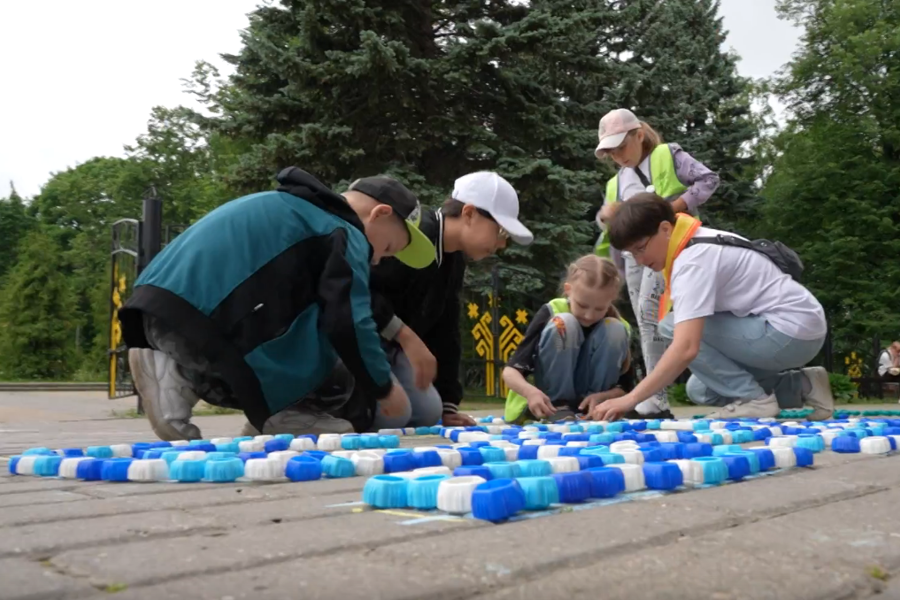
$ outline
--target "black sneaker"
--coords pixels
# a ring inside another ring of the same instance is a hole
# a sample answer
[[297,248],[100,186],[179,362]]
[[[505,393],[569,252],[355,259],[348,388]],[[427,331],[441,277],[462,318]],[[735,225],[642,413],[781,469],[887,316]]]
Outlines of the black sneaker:
[[634,410],[627,413],[622,417],[623,419],[636,420],[664,420],[669,419],[673,420],[676,418],[670,410],[666,408],[666,410],[654,413],[643,415]]

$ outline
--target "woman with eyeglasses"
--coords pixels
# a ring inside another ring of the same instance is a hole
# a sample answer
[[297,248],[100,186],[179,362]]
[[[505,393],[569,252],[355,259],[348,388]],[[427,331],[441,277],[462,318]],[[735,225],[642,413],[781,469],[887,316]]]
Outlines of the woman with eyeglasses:
[[[653,370],[665,350],[666,343],[657,330],[659,301],[664,289],[664,282],[660,274],[643,266],[628,252],[621,253],[610,246],[606,236],[606,225],[617,202],[626,202],[636,194],[648,192],[657,194],[669,202],[675,213],[696,214],[697,208],[710,198],[720,184],[718,175],[693,157],[676,144],[665,144],[658,133],[647,123],[638,119],[631,110],[620,108],[606,114],[599,124],[599,143],[594,154],[600,159],[611,159],[620,169],[607,185],[605,202],[597,214],[597,222],[601,229],[601,235],[595,247],[595,254],[604,257],[611,257],[624,274],[631,304],[637,321],[646,374]],[[672,418],[664,388],[637,406],[636,410],[639,415],[651,418]]]

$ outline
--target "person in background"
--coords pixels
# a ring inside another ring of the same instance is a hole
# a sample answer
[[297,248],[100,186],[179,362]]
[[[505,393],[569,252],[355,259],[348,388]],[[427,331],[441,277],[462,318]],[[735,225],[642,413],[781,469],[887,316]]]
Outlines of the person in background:
[[[620,108],[606,114],[599,124],[599,143],[594,154],[600,159],[611,159],[619,168],[618,173],[608,182],[603,206],[597,214],[597,221],[602,234],[594,250],[598,255],[611,257],[624,274],[631,304],[637,322],[646,374],[651,373],[665,350],[665,341],[657,331],[659,300],[663,292],[664,284],[661,275],[641,265],[627,252],[623,254],[610,246],[604,230],[614,207],[640,193],[656,193],[670,203],[674,212],[696,214],[698,208],[710,198],[720,184],[718,175],[693,157],[676,144],[665,144],[654,129],[628,109]],[[664,389],[649,397],[636,408],[637,412],[649,418],[672,418],[667,397]]]
[[660,334],[670,343],[655,369],[627,395],[596,405],[591,416],[600,421],[617,419],[672,382],[689,366],[692,374],[687,384],[687,395],[695,403],[716,408],[707,418],[776,417],[782,408],[793,408],[804,404],[814,409],[810,420],[825,420],[833,414],[834,402],[827,372],[822,367],[803,368],[818,354],[826,339],[827,325],[823,307],[811,293],[757,249],[703,242],[732,234],[708,228],[689,215],[675,213],[671,204],[656,194],[642,193],[617,207],[609,223],[610,242],[617,248],[629,251],[638,263],[664,275],[664,291],[660,306]]
[[[599,403],[625,395],[634,385],[629,353],[630,331],[613,304],[621,291],[621,278],[616,266],[609,260],[592,254],[580,258],[570,265],[563,286],[563,296],[552,300],[540,308],[527,328],[524,338],[505,367],[502,376],[509,389],[504,417],[507,423],[546,418],[557,420],[572,418],[579,412],[588,413]],[[527,376],[535,374],[535,384],[529,383]]]
[[900,341],[895,341],[879,355],[878,370],[879,377],[886,379],[892,379],[896,381],[900,381]]

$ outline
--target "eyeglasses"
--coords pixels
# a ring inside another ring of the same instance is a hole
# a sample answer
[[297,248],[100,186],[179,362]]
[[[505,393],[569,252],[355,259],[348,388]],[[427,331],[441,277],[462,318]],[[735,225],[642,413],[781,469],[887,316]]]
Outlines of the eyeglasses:
[[646,250],[650,242],[657,233],[649,237],[640,245],[633,248],[629,251],[633,256],[639,256],[643,254]]
[[498,238],[501,240],[505,240],[509,239],[509,234],[503,227],[499,225],[494,217],[487,211],[476,207],[476,211],[482,216],[490,220],[498,225]]

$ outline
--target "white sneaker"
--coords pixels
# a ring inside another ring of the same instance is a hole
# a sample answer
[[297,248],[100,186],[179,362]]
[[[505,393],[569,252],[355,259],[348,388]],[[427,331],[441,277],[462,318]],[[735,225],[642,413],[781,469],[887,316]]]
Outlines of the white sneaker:
[[650,415],[665,412],[669,410],[669,405],[667,397],[664,395],[654,395],[640,403],[636,406],[634,410],[641,415]]
[[129,364],[136,391],[140,394],[142,402],[153,430],[160,439],[166,441],[198,439],[202,437],[198,427],[190,423],[193,408],[199,400],[190,383],[178,370],[176,363],[164,353],[150,349],[129,349]]
[[714,412],[704,416],[705,419],[725,419],[748,418],[760,418],[775,417],[781,412],[774,394],[763,398],[752,400],[739,400],[725,406]]
[[811,385],[811,390],[809,394],[803,396],[803,403],[815,410],[807,419],[817,421],[828,419],[833,415],[834,409],[834,399],[829,380],[828,373],[824,367],[810,367],[801,369],[801,373],[806,376]]

